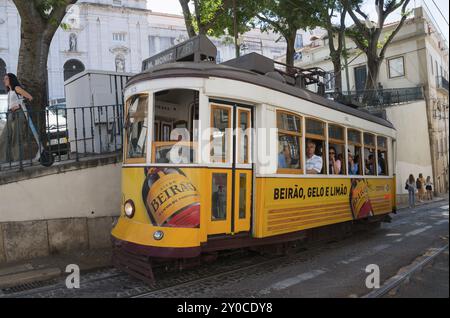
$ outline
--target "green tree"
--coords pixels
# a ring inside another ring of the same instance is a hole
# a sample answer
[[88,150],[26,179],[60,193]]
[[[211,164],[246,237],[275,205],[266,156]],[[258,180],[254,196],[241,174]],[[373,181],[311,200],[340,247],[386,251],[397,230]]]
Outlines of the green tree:
[[[375,0],[375,6],[378,16],[376,24],[369,20],[369,14],[362,11],[362,0],[341,0],[342,4],[347,11],[354,23],[352,27],[347,29],[346,34],[354,41],[356,45],[367,57],[367,62],[368,74],[365,85],[367,91],[376,89],[381,64],[385,57],[386,50],[403,25],[410,12],[407,11],[407,6],[411,0]],[[392,13],[401,8],[401,19],[393,31],[384,40],[380,39],[386,19]]]
[[[344,53],[345,30],[346,26],[345,27],[346,10],[343,9],[339,1],[329,0],[319,0],[320,4],[318,13],[315,17],[317,18],[316,24],[326,30],[328,38],[328,45],[330,52],[330,56],[333,66],[335,87],[334,85],[335,99],[340,100],[342,99],[342,75],[341,77],[342,66],[341,59]],[[335,18],[339,23],[335,23]]]
[[[67,7],[73,4],[78,0],[13,0],[21,19],[21,39],[19,52],[17,76],[26,89],[33,97],[31,104],[32,111],[44,110],[48,102],[47,89],[47,63],[50,45],[54,35],[61,23],[66,13]],[[41,133],[42,138],[45,134],[45,115],[42,111],[42,116],[34,116],[33,120]]]
[[261,0],[261,10],[257,16],[261,30],[266,31],[270,30],[279,34],[285,39],[287,44],[286,53],[286,64],[289,66],[294,66],[295,43],[296,39],[297,31],[301,29],[311,28],[317,26],[317,15],[319,11],[320,1],[292,0]]
[[[235,37],[236,40],[238,35],[250,30],[252,26],[252,22],[260,7],[260,1],[254,0],[179,0],[182,8],[186,26],[189,37],[193,37],[198,34],[202,34],[217,37],[228,35]],[[239,46],[237,46],[237,56],[239,53]],[[237,34],[234,33],[236,28]]]

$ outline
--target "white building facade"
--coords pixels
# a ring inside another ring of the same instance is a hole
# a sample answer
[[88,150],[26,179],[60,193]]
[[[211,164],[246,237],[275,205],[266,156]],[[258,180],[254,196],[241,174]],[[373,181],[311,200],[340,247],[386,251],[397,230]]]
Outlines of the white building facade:
[[[49,100],[64,99],[64,80],[77,73],[86,69],[132,73],[140,73],[142,60],[188,38],[183,17],[178,15],[153,12],[147,9],[147,0],[79,0],[76,4],[70,7],[63,21],[64,28],[60,27],[57,31],[52,41],[48,61]],[[9,72],[16,73],[20,43],[20,18],[16,9],[11,0],[0,0],[0,75]],[[278,35],[271,33],[263,33],[258,30],[251,30],[242,36],[242,54],[256,52],[271,58],[277,58],[285,54],[286,42]],[[235,51],[233,43],[225,38],[212,40],[218,48],[217,62],[222,62],[235,57]],[[302,46],[302,35],[298,34],[298,47]]]
[[[405,181],[410,173],[417,177],[421,173],[426,177],[431,176],[436,191],[442,193],[448,191],[449,175],[449,127],[448,123],[449,109],[449,52],[447,43],[426,8],[419,7],[415,9],[412,17],[408,18],[386,51],[385,58],[381,63],[378,81],[380,90],[379,97],[385,117],[393,123],[397,130],[397,193],[406,194],[404,187]],[[347,38],[346,46],[349,51],[347,70],[348,70],[348,81],[344,66],[339,74],[333,74],[333,65],[330,58],[327,36],[318,37],[309,45],[298,50],[299,57],[295,65],[301,67],[319,67],[328,72],[325,88],[331,94],[334,90],[333,76],[341,76],[344,94],[355,96],[362,95],[366,77],[368,76],[366,55],[358,50],[354,42]],[[381,38],[382,40],[395,29],[398,23],[385,24]],[[395,102],[398,98],[402,102]],[[311,86],[312,90],[318,89]]]

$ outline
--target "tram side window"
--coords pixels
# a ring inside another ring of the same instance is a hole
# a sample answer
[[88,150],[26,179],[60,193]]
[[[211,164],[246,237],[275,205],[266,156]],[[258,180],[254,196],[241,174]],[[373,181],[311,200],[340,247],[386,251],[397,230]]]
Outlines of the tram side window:
[[142,159],[143,162],[146,157],[147,131],[148,95],[143,94],[133,96],[128,99],[126,105],[127,109],[126,126],[126,159]]
[[387,138],[379,136],[377,136],[377,156],[378,164],[380,168],[378,175],[386,176],[389,174],[388,171],[388,157],[387,155],[388,151],[387,142]]
[[380,167],[378,164],[378,170],[375,170],[376,163],[375,152],[375,136],[371,134],[367,133],[364,133],[364,153],[365,171],[365,175],[375,175],[380,172]]
[[154,114],[154,127],[152,157],[152,163],[158,163],[181,164],[191,164],[197,162],[196,153],[196,148],[198,137],[197,125],[199,108],[198,97],[198,91],[183,89],[173,89],[155,93]]
[[362,175],[362,166],[361,145],[362,147],[361,138],[361,132],[356,130],[349,129],[347,133],[348,145],[348,175]]
[[305,166],[307,174],[321,174],[326,173],[325,146],[325,125],[323,122],[312,119],[306,119],[306,146],[306,161]]
[[301,126],[301,118],[294,114],[281,111],[277,111],[278,144],[278,173],[301,173],[301,135],[302,131]]
[[344,128],[339,126],[330,124],[328,127],[329,141],[329,168],[328,170],[329,174],[346,174],[345,151],[345,135]]

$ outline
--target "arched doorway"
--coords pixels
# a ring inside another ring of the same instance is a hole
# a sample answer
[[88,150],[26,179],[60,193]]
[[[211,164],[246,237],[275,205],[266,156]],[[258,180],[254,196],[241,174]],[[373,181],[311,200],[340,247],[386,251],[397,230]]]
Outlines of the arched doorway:
[[75,75],[85,70],[85,68],[82,62],[78,60],[73,59],[66,61],[66,63],[64,65],[64,81],[65,81]]
[[6,64],[1,58],[0,60],[0,94],[1,94],[5,93],[6,89],[3,83],[3,78],[6,73]]

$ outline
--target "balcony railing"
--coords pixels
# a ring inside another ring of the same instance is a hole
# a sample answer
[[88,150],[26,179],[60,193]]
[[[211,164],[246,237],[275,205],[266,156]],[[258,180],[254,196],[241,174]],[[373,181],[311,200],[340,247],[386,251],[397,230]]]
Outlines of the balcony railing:
[[437,76],[437,84],[436,82],[437,89],[438,89],[442,90],[448,94],[449,90],[449,83],[447,79],[441,76]]
[[[410,88],[386,89],[372,90],[350,91],[343,91],[341,101],[344,103],[353,105],[357,107],[381,108],[399,104],[408,103],[424,99],[424,96],[422,87],[414,87]],[[326,93],[327,98],[338,100],[338,96],[334,92]]]

